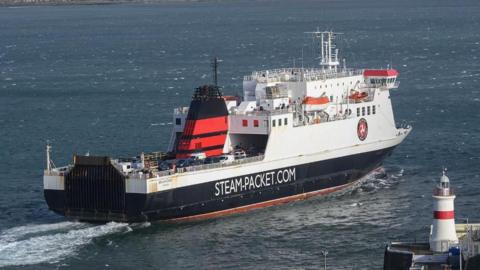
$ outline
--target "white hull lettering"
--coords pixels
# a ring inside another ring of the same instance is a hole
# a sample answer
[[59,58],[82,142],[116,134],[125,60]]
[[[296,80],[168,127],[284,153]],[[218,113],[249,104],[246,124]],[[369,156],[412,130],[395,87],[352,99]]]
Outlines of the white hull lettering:
[[264,172],[253,175],[235,178],[215,182],[215,190],[214,195],[219,196],[228,195],[256,189],[260,189],[266,187],[292,182],[296,180],[296,168],[288,168],[275,171]]

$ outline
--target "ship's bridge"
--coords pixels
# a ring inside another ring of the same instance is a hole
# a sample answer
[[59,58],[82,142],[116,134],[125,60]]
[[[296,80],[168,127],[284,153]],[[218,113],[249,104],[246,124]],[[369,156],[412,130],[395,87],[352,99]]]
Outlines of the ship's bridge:
[[371,87],[385,89],[398,88],[399,82],[395,80],[399,74],[397,70],[393,69],[367,69],[363,71],[363,75],[365,78],[365,82],[367,87]]

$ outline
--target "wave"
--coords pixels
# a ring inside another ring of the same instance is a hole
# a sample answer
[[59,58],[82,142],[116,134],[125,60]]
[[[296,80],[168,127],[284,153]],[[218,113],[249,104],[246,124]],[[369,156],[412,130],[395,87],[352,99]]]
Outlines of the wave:
[[128,232],[132,230],[127,223],[117,223],[113,222],[102,225],[93,225],[77,222],[59,222],[61,223],[30,225],[20,226],[8,229],[4,231],[0,234],[0,267],[10,266],[27,265],[42,263],[55,263],[75,254],[83,246],[87,245],[95,238],[121,232]]
[[0,243],[5,242],[9,242],[13,241],[18,240],[26,236],[40,233],[44,232],[60,230],[65,229],[72,229],[80,227],[85,225],[84,223],[76,222],[58,222],[60,223],[48,224],[40,224],[19,226],[8,229],[4,231],[0,234]]
[[387,171],[384,167],[380,167],[369,174],[363,179],[357,187],[357,191],[362,192],[371,192],[375,191],[379,189],[388,189],[397,184],[403,175],[404,171],[403,169],[396,171]]

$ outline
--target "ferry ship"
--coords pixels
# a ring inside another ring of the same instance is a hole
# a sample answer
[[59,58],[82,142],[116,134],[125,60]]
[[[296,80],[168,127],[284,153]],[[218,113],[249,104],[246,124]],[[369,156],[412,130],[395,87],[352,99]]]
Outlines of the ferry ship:
[[309,32],[319,42],[320,66],[315,68],[288,68],[254,71],[243,79],[243,98],[223,95],[217,85],[216,70],[214,74],[214,84],[199,87],[195,90],[189,107],[181,107],[174,110],[170,143],[166,152],[143,153],[136,157],[126,159],[95,156],[74,155],[73,164],[56,168],[50,158],[51,145],[47,145],[47,167],[44,173],[44,195],[50,209],[70,219],[97,222],[115,221],[132,222],[152,220],[185,221],[216,217],[330,193],[348,187],[381,165],[383,161],[411,132],[411,126],[396,126],[389,91],[399,87],[397,70],[392,69],[351,69],[340,65],[335,39],[339,34],[329,31]]

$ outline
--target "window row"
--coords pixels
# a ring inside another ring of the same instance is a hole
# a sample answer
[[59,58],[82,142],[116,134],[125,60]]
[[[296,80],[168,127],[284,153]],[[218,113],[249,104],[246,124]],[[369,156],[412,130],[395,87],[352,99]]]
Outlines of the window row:
[[357,117],[362,116],[374,114],[376,114],[376,105],[372,105],[374,106],[359,107],[357,109]]
[[[282,126],[282,119],[274,119],[272,121],[272,127],[276,127],[277,122],[278,124],[278,126]],[[287,125],[288,123],[288,122],[287,118],[284,118],[283,121],[283,125]],[[278,120],[278,122],[276,121]]]
[[388,84],[393,83],[395,80],[395,78],[381,78],[383,79],[375,78],[371,78],[370,81],[371,84],[373,84],[385,86]]
[[[242,122],[242,126],[244,127],[248,127],[248,121],[247,119],[243,119]],[[259,120],[253,120],[253,127],[259,127]]]
[[[329,87],[328,84],[324,84],[326,85],[320,85],[319,87],[320,89],[324,88],[328,88]],[[345,84],[345,82],[342,82],[342,86],[346,85]],[[353,81],[348,82],[352,85],[353,83]],[[330,87],[333,88],[333,84],[330,84]],[[340,83],[335,84],[338,86],[340,86]],[[357,84],[361,82],[357,80],[356,84],[357,82]],[[317,89],[317,86],[315,86],[315,89]]]

